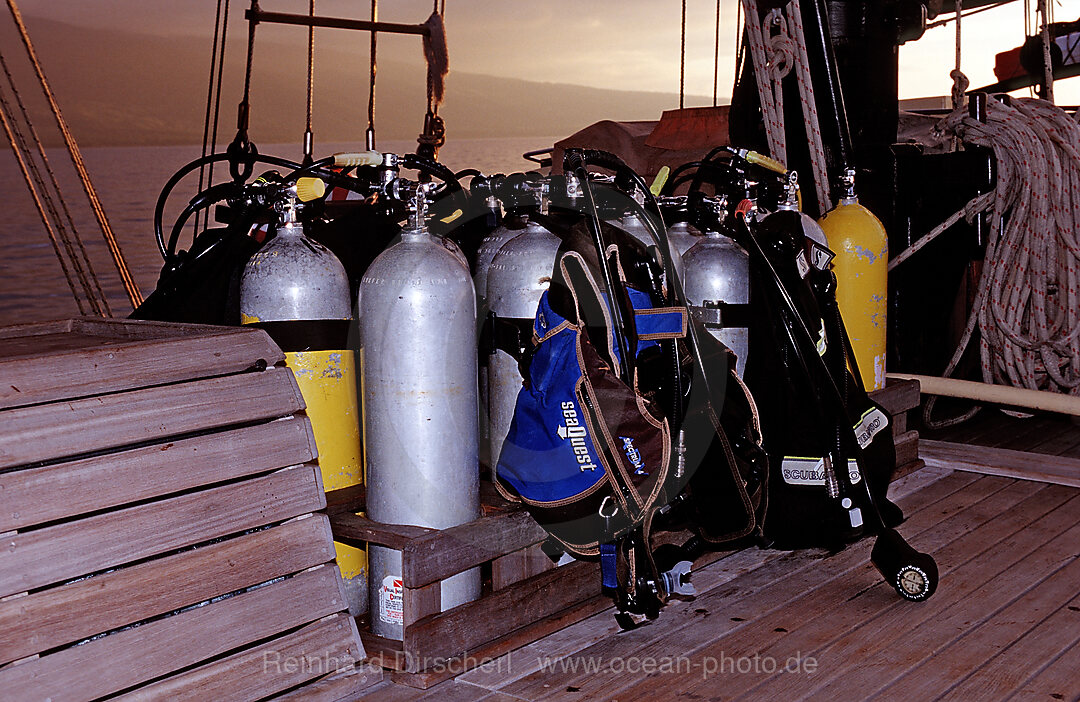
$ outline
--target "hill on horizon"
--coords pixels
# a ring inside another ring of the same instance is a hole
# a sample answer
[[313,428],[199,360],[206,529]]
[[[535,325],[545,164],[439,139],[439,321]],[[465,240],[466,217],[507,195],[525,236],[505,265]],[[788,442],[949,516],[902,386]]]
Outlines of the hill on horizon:
[[[71,25],[28,16],[26,22],[40,60],[67,121],[80,144],[90,146],[201,144],[207,91],[210,39],[200,43],[181,38],[154,36],[121,30],[87,31]],[[450,71],[442,113],[450,138],[568,135],[598,120],[653,120],[678,104],[676,94],[605,90],[575,85],[531,81]],[[306,96],[306,47],[256,41],[252,83],[250,137],[256,142],[289,142],[298,140],[304,131]],[[366,127],[368,58],[366,47],[353,54],[317,45],[313,128],[317,141],[362,141]],[[426,96],[426,75],[416,46],[417,61],[413,64],[382,50],[379,55],[376,95],[376,129],[381,139],[414,139],[422,127]],[[219,125],[219,143],[230,141],[236,130],[236,107],[242,95],[246,32],[232,26],[226,60]],[[8,56],[24,98],[37,91],[24,57]],[[43,102],[30,107],[46,145],[59,143],[59,134],[53,137]],[[22,48],[10,27],[0,31],[4,45]],[[690,97],[687,104],[705,104],[706,97]],[[453,44],[449,55],[453,67]]]

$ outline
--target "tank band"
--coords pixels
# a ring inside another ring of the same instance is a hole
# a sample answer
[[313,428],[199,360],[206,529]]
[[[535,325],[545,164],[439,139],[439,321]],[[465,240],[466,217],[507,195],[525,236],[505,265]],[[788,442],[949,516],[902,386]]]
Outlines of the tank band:
[[285,352],[339,350],[348,348],[349,329],[352,320],[295,320],[291,321],[260,322],[249,325],[265,330],[276,344]]

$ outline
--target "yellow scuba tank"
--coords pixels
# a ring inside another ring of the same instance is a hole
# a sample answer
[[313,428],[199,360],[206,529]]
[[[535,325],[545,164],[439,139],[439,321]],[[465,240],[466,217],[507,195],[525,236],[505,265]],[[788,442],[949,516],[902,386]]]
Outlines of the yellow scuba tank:
[[835,254],[833,266],[837,279],[836,297],[839,309],[850,339],[862,379],[867,391],[884,388],[885,384],[888,243],[886,231],[880,220],[858,202],[855,192],[853,169],[847,169],[843,181],[847,191],[836,207],[821,218],[819,223],[827,238],[829,247]]
[[[243,270],[240,298],[241,322],[265,329],[284,352],[305,401],[316,444],[324,487],[327,491],[363,484],[364,480],[354,352],[346,344],[353,315],[349,282],[344,267],[330,250],[306,236],[296,213],[308,202],[322,196],[326,189],[321,179],[301,177],[292,188],[283,183],[276,207],[280,215],[274,238],[253,255]],[[367,610],[367,558],[365,550],[335,541],[336,561],[344,581],[350,613],[355,616]]]

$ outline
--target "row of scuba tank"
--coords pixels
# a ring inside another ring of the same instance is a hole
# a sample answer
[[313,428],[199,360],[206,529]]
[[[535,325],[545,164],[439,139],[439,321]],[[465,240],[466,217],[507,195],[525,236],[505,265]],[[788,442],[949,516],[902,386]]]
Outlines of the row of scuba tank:
[[[529,174],[486,178],[475,174],[471,190],[484,197],[487,235],[467,255],[454,240],[454,225],[468,223],[461,209],[431,213],[445,186],[398,177],[396,156],[371,154],[338,159],[381,165],[377,195],[395,197],[406,206],[407,220],[398,238],[359,273],[359,285],[350,287],[350,275],[332,251],[305,234],[306,210],[328,198],[321,180],[303,177],[276,187],[274,236],[246,262],[240,284],[241,322],[264,328],[282,346],[309,408],[326,490],[366,483],[367,516],[379,522],[444,529],[479,518],[479,464],[495,465],[522,387],[521,356],[528,350],[539,300],[548,285],[562,240],[556,233],[563,222],[582,213],[581,185],[573,176]],[[693,314],[736,355],[739,376],[754,352],[747,328],[751,308],[748,255],[723,231],[697,230],[694,209],[731,210],[749,197],[759,218],[774,210],[797,210],[797,180],[772,178],[769,186],[744,178],[728,193],[678,195],[661,193],[671,259]],[[804,235],[838,254],[833,264],[840,280],[839,301],[870,388],[884,375],[885,256],[884,229],[849,193],[838,208],[819,223],[801,214]],[[337,554],[354,615],[368,609],[375,634],[401,639],[405,620],[401,552],[373,545],[366,551],[339,542]],[[655,250],[637,192],[600,175],[593,184],[599,218]],[[443,611],[479,597],[482,583],[478,568],[440,583]]]

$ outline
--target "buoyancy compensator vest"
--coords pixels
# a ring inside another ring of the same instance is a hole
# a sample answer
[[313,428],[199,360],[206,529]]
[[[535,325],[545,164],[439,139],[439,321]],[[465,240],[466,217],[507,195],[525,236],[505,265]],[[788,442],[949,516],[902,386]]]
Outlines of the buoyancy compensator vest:
[[[901,510],[887,500],[885,493],[896,463],[888,412],[871,400],[848,368],[851,356],[844,329],[835,304],[835,277],[828,266],[833,253],[803,234],[798,211],[782,210],[767,216],[760,224],[743,230],[764,255],[751,265],[751,298],[756,308],[751,329],[751,348],[745,377],[760,409],[765,444],[773,470],[770,481],[770,511],[765,527],[765,535],[781,547],[838,546],[866,532],[875,533],[902,520]],[[860,483],[864,479],[878,509],[873,509]],[[829,395],[834,384],[842,398]],[[799,333],[801,326],[810,332],[810,339]]]
[[[614,596],[621,611],[652,617],[668,595],[692,593],[685,579],[690,564],[666,558],[658,565],[649,544],[654,520],[689,526],[707,541],[724,544],[757,531],[765,504],[767,461],[761,446],[753,403],[734,374],[734,355],[687,314],[674,268],[624,231],[589,217],[546,219],[540,222],[562,240],[548,290],[541,298],[534,323],[532,343],[521,361],[524,384],[494,473],[498,487],[512,499],[521,500],[541,525],[574,556],[600,556],[604,587]],[[583,170],[579,176],[587,193],[592,186]],[[661,269],[668,286],[661,285]]]

